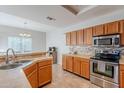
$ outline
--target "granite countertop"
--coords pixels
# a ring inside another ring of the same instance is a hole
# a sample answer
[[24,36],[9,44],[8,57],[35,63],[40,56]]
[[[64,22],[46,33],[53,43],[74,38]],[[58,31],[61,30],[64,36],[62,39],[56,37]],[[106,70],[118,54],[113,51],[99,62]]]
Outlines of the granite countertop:
[[90,55],[86,55],[74,54],[64,54],[64,55],[77,57],[88,59],[90,59],[91,56]]
[[[30,82],[29,84],[27,77],[26,79],[26,76],[24,72],[23,69],[24,68],[32,64],[37,62],[39,60],[46,60],[51,59],[52,61],[52,57],[45,56],[43,57],[33,58],[29,60],[33,60],[29,63],[26,63],[23,65],[14,69],[6,70],[0,70],[0,88],[31,88]],[[24,59],[22,60],[26,60],[28,59]]]
[[[63,54],[69,56],[79,57],[87,59],[90,59],[91,56],[89,55],[85,55],[73,54]],[[119,63],[120,64],[124,64],[124,55],[122,56],[121,57]]]

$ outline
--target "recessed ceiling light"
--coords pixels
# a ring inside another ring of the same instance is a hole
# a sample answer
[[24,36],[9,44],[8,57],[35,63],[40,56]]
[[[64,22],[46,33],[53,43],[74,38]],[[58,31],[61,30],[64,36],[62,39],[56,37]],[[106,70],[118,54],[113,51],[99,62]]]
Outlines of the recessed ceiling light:
[[48,16],[48,17],[45,18],[49,20],[51,21],[55,21],[56,19]]

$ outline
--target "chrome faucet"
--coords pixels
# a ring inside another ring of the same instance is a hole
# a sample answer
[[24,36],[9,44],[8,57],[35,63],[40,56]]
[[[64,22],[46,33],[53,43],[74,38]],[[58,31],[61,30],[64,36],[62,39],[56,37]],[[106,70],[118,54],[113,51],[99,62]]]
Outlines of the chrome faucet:
[[9,62],[9,54],[8,54],[10,50],[11,50],[13,54],[13,58],[15,59],[12,60],[15,60],[16,56],[14,50],[12,48],[8,48],[10,49],[7,49],[6,54],[6,61],[5,61],[7,65]]

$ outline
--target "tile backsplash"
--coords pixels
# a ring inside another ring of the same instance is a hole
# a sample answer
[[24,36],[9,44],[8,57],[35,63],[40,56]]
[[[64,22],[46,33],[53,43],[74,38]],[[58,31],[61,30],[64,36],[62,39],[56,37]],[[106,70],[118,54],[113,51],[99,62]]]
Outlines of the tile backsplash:
[[94,47],[88,46],[70,46],[69,49],[69,53],[73,54],[86,55],[93,55],[94,54],[96,49]]
[[87,46],[70,46],[69,49],[69,53],[72,54],[86,55],[94,56],[96,52],[102,52],[103,50],[107,50],[111,51],[116,50],[120,50],[121,51],[121,55],[124,55],[124,47],[118,48],[97,48],[99,47],[95,48],[97,47]]

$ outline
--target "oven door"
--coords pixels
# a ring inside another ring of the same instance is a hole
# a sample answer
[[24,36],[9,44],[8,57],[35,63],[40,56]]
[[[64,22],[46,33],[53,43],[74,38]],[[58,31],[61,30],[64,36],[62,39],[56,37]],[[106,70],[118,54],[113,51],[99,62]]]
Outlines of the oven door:
[[114,66],[107,64],[106,64],[103,62],[99,62],[97,63],[93,63],[93,72],[99,74],[110,78],[114,78]]
[[91,70],[91,74],[96,76],[100,78],[102,78],[109,81],[118,83],[118,64],[112,64],[111,62],[107,62],[95,60],[91,62],[91,66],[92,66]]

